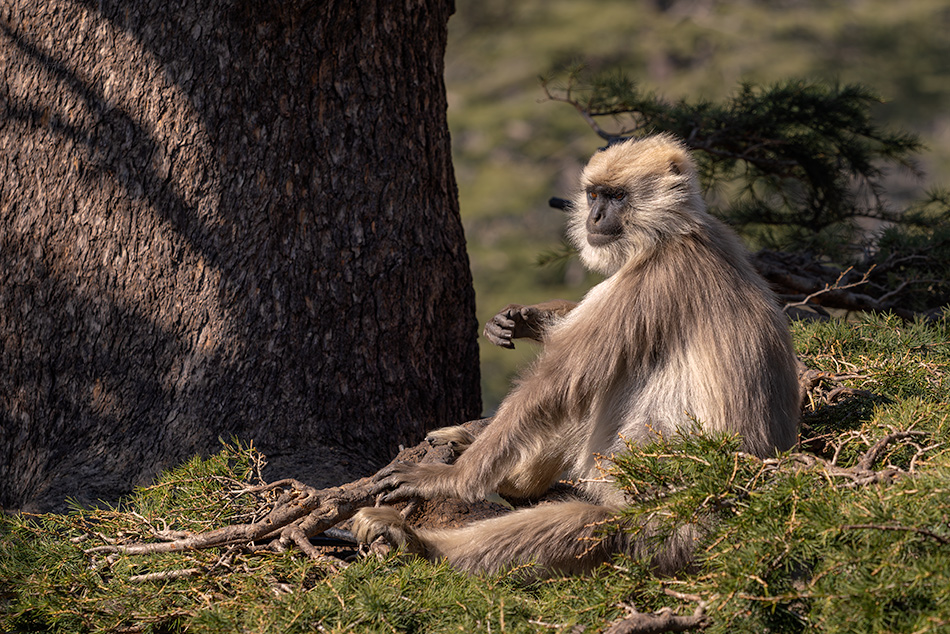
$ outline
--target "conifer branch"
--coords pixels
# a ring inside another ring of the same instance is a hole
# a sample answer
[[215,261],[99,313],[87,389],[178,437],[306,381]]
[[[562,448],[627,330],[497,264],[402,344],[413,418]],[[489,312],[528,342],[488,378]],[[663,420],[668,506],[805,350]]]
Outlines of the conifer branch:
[[[846,245],[854,229],[851,221],[862,216],[896,221],[898,214],[889,208],[882,183],[887,167],[897,167],[921,174],[911,156],[923,147],[915,134],[887,131],[874,123],[870,108],[881,99],[861,85],[829,85],[794,80],[763,87],[742,83],[734,95],[720,103],[670,101],[642,92],[634,81],[620,73],[585,74],[582,66],[568,70],[565,85],[556,88],[550,79],[543,79],[541,85],[547,100],[571,105],[599,137],[611,144],[645,132],[670,132],[684,139],[697,156],[705,189],[713,190],[731,182],[740,190],[727,206],[714,211],[739,228],[773,240],[782,235],[776,246],[819,246],[817,233],[841,234],[823,249]],[[602,125],[601,120],[612,120],[618,129],[611,131]]]

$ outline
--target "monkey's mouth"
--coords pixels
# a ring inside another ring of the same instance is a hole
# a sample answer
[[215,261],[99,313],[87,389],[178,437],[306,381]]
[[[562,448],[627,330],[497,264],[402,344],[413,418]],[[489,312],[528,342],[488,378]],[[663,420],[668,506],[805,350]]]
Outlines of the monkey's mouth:
[[598,247],[602,247],[610,244],[616,241],[620,237],[620,233],[597,233],[589,232],[587,235],[587,241],[591,246]]

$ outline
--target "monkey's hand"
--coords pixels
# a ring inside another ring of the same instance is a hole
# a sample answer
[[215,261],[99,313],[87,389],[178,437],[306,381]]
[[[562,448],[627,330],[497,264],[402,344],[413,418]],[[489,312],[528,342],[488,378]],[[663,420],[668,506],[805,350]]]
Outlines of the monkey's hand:
[[577,303],[565,300],[555,299],[528,306],[517,304],[509,304],[491,319],[485,326],[484,334],[494,345],[514,349],[513,339],[524,338],[541,341],[545,329],[560,317],[564,316],[576,307]]
[[540,341],[544,326],[544,315],[535,306],[524,306],[517,304],[509,304],[486,323],[483,335],[495,345],[507,348],[514,349],[513,339],[526,338]]
[[374,483],[369,491],[374,495],[380,495],[379,503],[390,503],[415,497],[426,498],[445,496],[453,496],[454,492],[449,490],[454,470],[453,465],[439,464],[427,464],[395,463],[383,469],[374,476]]

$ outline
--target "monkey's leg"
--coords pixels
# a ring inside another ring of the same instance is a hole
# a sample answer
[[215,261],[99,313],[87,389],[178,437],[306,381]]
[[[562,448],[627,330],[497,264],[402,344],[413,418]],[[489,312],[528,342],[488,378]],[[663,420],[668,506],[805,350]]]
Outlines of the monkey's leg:
[[354,519],[354,532],[361,541],[368,542],[380,535],[408,551],[435,561],[445,557],[455,568],[471,573],[499,571],[525,565],[531,566],[530,574],[536,575],[540,573],[573,574],[585,572],[609,560],[616,553],[625,551],[635,556],[651,558],[659,572],[670,572],[687,564],[692,547],[692,535],[675,535],[660,546],[661,552],[653,552],[651,540],[619,531],[606,532],[606,524],[616,514],[614,509],[578,501],[571,501],[524,509],[502,516],[473,523],[459,529],[427,530],[410,528],[396,510],[389,507],[363,509]]

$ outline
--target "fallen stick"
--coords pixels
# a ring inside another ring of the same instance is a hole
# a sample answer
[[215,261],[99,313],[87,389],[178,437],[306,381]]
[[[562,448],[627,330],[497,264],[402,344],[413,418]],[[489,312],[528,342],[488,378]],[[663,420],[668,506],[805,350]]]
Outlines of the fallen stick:
[[[266,540],[270,543],[262,547],[280,551],[292,543],[311,558],[322,558],[322,553],[308,544],[307,540],[349,519],[361,508],[375,505],[375,497],[371,492],[375,479],[371,476],[338,486],[319,490],[293,479],[286,479],[236,492],[253,494],[279,489],[289,489],[280,502],[262,519],[255,522],[228,526],[167,541],[124,544],[109,544],[86,549],[86,554],[113,554],[118,553],[138,555],[187,551],[251,543]],[[413,447],[401,450],[392,463],[451,463],[457,456],[454,446],[427,439]],[[466,422],[462,426],[475,435],[487,426],[489,419]]]

